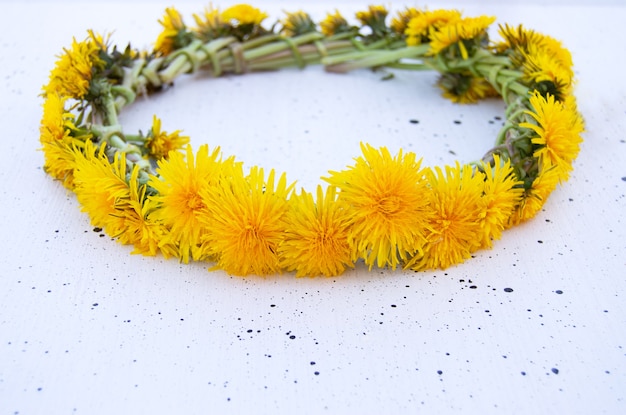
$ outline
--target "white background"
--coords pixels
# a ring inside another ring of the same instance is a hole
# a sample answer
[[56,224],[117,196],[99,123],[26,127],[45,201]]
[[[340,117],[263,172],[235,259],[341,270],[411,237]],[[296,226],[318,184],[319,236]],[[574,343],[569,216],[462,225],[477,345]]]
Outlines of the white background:
[[[520,24],[558,38],[572,51],[577,79],[576,93],[588,130],[571,179],[552,194],[543,211],[534,220],[506,232],[492,250],[478,252],[472,260],[444,271],[414,272],[356,269],[336,278],[296,279],[292,274],[242,278],[207,271],[208,264],[181,265],[177,261],[129,255],[130,250],[95,231],[73,197],[42,171],[38,135],[42,99],[38,96],[61,49],[91,28],[101,33],[113,31],[112,43],[149,49],[160,31],[157,21],[172,2],[4,2],[0,55],[0,112],[2,132],[0,159],[0,232],[0,414],[273,413],[605,413],[626,413],[625,207],[626,175],[626,95],[622,33],[626,12],[621,2],[483,2],[431,3],[428,8],[457,7],[467,15],[494,14],[500,23]],[[439,97],[434,74],[397,73],[393,80],[381,81],[384,74],[361,70],[347,75],[327,74],[318,68],[212,79],[182,80],[166,94],[137,102],[122,115],[126,130],[147,129],[155,112],[167,130],[183,129],[195,146],[206,142],[247,163],[275,168],[311,191],[327,171],[345,168],[359,153],[359,141],[418,153],[429,166],[479,159],[495,139],[504,107],[498,100],[471,106],[456,106]],[[362,2],[277,2],[255,3],[271,14],[270,23],[285,10],[305,9],[318,19],[336,8],[347,15],[368,5]],[[189,24],[205,4],[186,0],[176,4]],[[213,3],[224,8],[233,2]],[[405,5],[393,4],[394,13]]]

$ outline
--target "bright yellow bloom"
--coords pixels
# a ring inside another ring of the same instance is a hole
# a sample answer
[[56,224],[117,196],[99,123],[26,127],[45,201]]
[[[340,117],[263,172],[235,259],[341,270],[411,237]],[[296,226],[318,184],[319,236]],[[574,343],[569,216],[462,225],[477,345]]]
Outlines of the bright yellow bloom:
[[91,136],[84,136],[79,138],[71,136],[71,131],[75,129],[73,122],[74,115],[65,111],[65,103],[68,97],[62,97],[56,92],[47,94],[43,106],[43,115],[40,127],[40,140],[44,154],[44,170],[54,178],[61,181],[66,188],[71,189],[74,187],[73,178],[73,173],[75,166],[75,158],[74,147],[82,148],[84,140],[88,139]]
[[493,167],[487,164],[483,163],[483,169],[485,173],[485,178],[483,195],[481,201],[484,205],[485,215],[481,222],[481,247],[491,247],[493,240],[500,239],[502,231],[506,228],[510,218],[521,200],[523,192],[523,182],[518,180],[511,165],[509,160],[502,161],[498,155],[494,155],[494,163]]
[[[567,71],[568,71],[569,79],[573,78],[573,62],[571,54],[569,50],[563,46],[562,42],[559,41],[551,36],[543,35],[541,43],[534,46],[538,49],[542,49],[553,56],[554,60],[560,63],[562,68]],[[532,47],[530,51],[532,52]]]
[[572,164],[578,154],[582,140],[581,135],[584,129],[582,118],[575,110],[568,109],[560,102],[555,100],[554,96],[548,95],[547,99],[535,91],[529,100],[533,111],[525,111],[534,119],[535,123],[520,123],[520,127],[532,129],[537,135],[532,139],[532,143],[540,147],[534,152],[534,157],[538,157],[544,170],[555,167],[561,180],[567,180],[572,169]]
[[207,8],[205,8],[204,15],[192,14],[197,26],[194,30],[205,41],[213,40],[220,37],[225,34],[229,24],[222,18],[222,13],[217,8],[213,8],[212,5]]
[[351,27],[345,18],[337,11],[333,14],[327,13],[326,18],[320,22],[321,31],[324,35],[329,36],[350,31]]
[[164,158],[168,158],[168,154],[172,151],[176,151],[180,149],[184,146],[189,143],[189,137],[179,135],[180,130],[177,130],[172,133],[161,131],[161,120],[154,114],[152,127],[144,145],[148,151],[150,156],[157,160]]
[[405,30],[406,40],[408,46],[413,46],[430,42],[432,35],[438,31],[442,27],[461,18],[461,13],[456,10],[445,10],[426,11],[418,14],[409,21]]
[[112,236],[116,236],[123,228],[123,218],[118,215],[118,206],[128,200],[130,196],[129,186],[125,179],[127,171],[125,155],[116,152],[113,164],[109,161],[105,153],[105,144],[101,145],[98,150],[90,141],[86,141],[84,151],[75,149],[74,191],[78,201],[82,206],[81,210],[89,215],[92,225],[103,228]]
[[388,10],[384,6],[380,5],[370,5],[366,11],[360,11],[356,13],[356,18],[364,25],[372,26],[373,25],[377,25],[384,21],[388,14]]
[[43,104],[43,115],[40,127],[40,143],[51,142],[61,140],[69,134],[68,125],[71,125],[71,121],[74,116],[70,113],[65,111],[65,104],[68,98],[62,96],[55,92],[47,95]]
[[505,26],[499,25],[499,33],[503,40],[504,41],[499,42],[494,45],[495,50],[499,53],[503,53],[508,50],[519,50],[526,51],[531,44],[539,44],[543,36],[533,30],[524,28],[522,24],[516,27],[512,27],[507,24],[503,25]]
[[482,77],[477,77],[469,73],[447,73],[440,76],[437,84],[443,91],[443,96],[453,102],[463,104],[472,104],[489,97],[499,96],[497,92],[488,80]]
[[247,177],[239,170],[235,170],[229,179],[212,188],[205,188],[202,192],[202,202],[205,207],[204,225],[210,227],[212,231],[204,239],[205,249],[216,258],[216,268],[220,268],[232,275],[244,276],[251,274],[264,275],[277,273],[281,270],[278,249],[284,238],[284,217],[288,209],[287,200],[294,186],[287,184],[286,177],[283,173],[276,182],[273,169],[265,181],[263,169],[254,166]]
[[524,191],[522,200],[516,210],[511,216],[508,226],[516,225],[535,216],[541,209],[547,200],[549,195],[556,187],[560,179],[559,171],[554,168],[543,169],[540,167],[539,175],[533,180],[531,187]]
[[361,11],[356,13],[356,17],[364,26],[368,26],[371,30],[370,36],[375,39],[380,39],[385,37],[390,32],[385,21],[388,14],[387,9],[381,5],[370,5],[367,11]]
[[508,52],[513,63],[517,66],[522,67],[526,78],[536,82],[551,81],[555,83],[555,87],[562,92],[561,98],[570,92],[569,87],[573,78],[573,64],[571,54],[559,41],[551,37],[525,28],[521,25],[515,28],[506,25],[500,27],[500,34],[505,40],[496,44],[494,48],[500,54]]
[[425,240],[424,234],[428,223],[426,186],[420,166],[422,160],[416,161],[414,153],[403,154],[401,149],[394,158],[385,147],[376,149],[368,144],[360,144],[363,156],[356,158],[356,164],[341,172],[330,172],[331,176],[323,179],[340,189],[339,200],[349,206],[351,217],[350,241],[352,249],[352,260],[363,258],[370,269],[375,265],[382,267],[388,265],[395,269],[400,262],[420,251]]
[[295,12],[288,12],[287,15],[281,22],[283,26],[282,31],[285,35],[292,37],[316,31],[316,25],[311,18],[309,14],[300,10]]
[[396,17],[393,18],[390,27],[395,34],[404,35],[410,20],[420,15],[422,12],[412,7],[408,7],[403,11],[398,12]]
[[[129,198],[123,203],[119,203],[118,208],[117,216],[122,218],[122,226],[115,235],[120,243],[134,245],[134,249],[133,254],[140,254],[154,256],[159,250],[159,243],[167,231],[163,225],[150,219],[150,215],[156,208],[156,202],[146,197],[147,185],[140,185],[138,180],[139,170],[138,166],[134,166],[130,176],[129,187]],[[169,256],[167,249],[161,249],[165,257]]]
[[487,29],[496,19],[495,17],[483,16],[473,17],[456,20],[450,22],[444,26],[440,27],[438,31],[432,33],[431,38],[431,46],[429,54],[435,55],[452,46],[457,46],[463,59],[469,59],[469,52],[467,49],[466,41],[473,40],[477,40],[478,44],[482,42],[482,38],[486,36]]
[[60,96],[81,99],[87,94],[94,71],[105,63],[99,58],[99,52],[105,49],[106,47],[101,36],[89,30],[89,36],[86,40],[79,42],[73,39],[71,49],[64,49],[64,53],[60,55],[50,75],[49,82],[44,88],[44,94],[50,94],[58,93]]
[[181,15],[175,8],[172,7],[166,8],[164,16],[159,22],[163,27],[163,31],[159,35],[155,43],[155,51],[164,56],[171,54],[176,48],[175,39],[180,31],[185,30],[186,28]]
[[268,17],[267,14],[259,9],[247,4],[238,4],[230,7],[223,11],[221,17],[221,19],[234,25],[260,25],[262,21]]
[[457,163],[455,167],[445,166],[445,172],[439,167],[435,167],[435,171],[430,170],[427,174],[430,190],[425,198],[428,202],[432,213],[427,228],[427,242],[424,247],[423,255],[418,255],[406,264],[406,268],[411,268],[415,270],[446,268],[451,265],[459,263],[470,257],[471,253],[480,247],[481,241],[480,236],[481,224],[485,217],[485,207],[481,199],[484,188],[484,175],[479,172],[474,172],[471,166],[467,165],[461,166]]
[[286,215],[285,239],[280,246],[281,266],[290,271],[296,271],[296,277],[307,276],[313,277],[318,275],[333,276],[340,275],[348,267],[352,267],[351,252],[348,240],[350,213],[348,209],[336,200],[336,188],[330,185],[324,194],[322,187],[318,185],[317,192],[317,198],[314,202],[313,196],[305,191],[289,200],[290,207]]
[[181,260],[185,263],[189,262],[190,257],[196,260],[206,259],[200,246],[203,237],[209,231],[200,219],[206,208],[201,193],[210,186],[214,185],[221,176],[225,166],[232,165],[233,159],[222,161],[218,147],[209,153],[208,146],[204,145],[199,148],[195,158],[190,145],[186,150],[186,156],[178,152],[171,152],[168,160],[164,159],[158,161],[157,176],[152,176],[148,184],[157,191],[157,195],[150,197],[156,203],[158,208],[150,216],[150,220],[162,222],[171,232],[162,240],[164,244],[169,243],[178,247]]
[[552,51],[547,48],[532,45],[527,53],[521,52],[524,58],[522,63],[523,79],[526,84],[535,87],[539,84],[548,82],[553,85],[546,91],[556,96],[556,99],[561,100],[566,96],[571,94],[572,88],[572,79],[573,73],[571,68],[564,67],[562,62]]

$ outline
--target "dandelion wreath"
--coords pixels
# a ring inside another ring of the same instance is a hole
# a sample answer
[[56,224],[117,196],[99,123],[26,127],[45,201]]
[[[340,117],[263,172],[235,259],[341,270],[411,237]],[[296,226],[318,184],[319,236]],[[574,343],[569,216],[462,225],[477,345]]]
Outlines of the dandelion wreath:
[[[572,54],[556,39],[519,26],[499,25],[500,41],[492,42],[487,35],[494,16],[465,17],[457,10],[420,10],[408,7],[389,19],[385,6],[371,6],[357,14],[353,24],[336,11],[317,24],[305,11],[291,12],[268,28],[264,23],[267,13],[243,3],[223,10],[211,7],[192,17],[196,25],[187,27],[177,9],[167,8],[160,23],[163,28],[151,52],[110,46],[110,38],[90,31],[84,41],[75,41],[59,55],[42,94],[44,98],[40,135],[46,172],[72,190],[93,224],[121,243],[134,245],[134,253],[179,258],[181,262],[207,261],[233,275],[295,272],[296,276],[338,275],[361,259],[368,266],[422,270],[448,267],[466,260],[476,250],[490,247],[504,230],[535,216],[558,183],[567,180],[582,141],[583,121],[573,96]],[[463,105],[499,95],[506,105],[506,120],[493,146],[479,162],[424,168],[416,154],[400,150],[397,154],[363,143],[353,165],[328,174],[314,192],[296,191],[285,175],[254,166],[245,170],[240,162],[205,144],[194,152],[180,131],[164,132],[156,115],[146,133],[125,133],[117,118],[120,111],[141,96],[165,90],[180,75],[204,70],[215,76],[320,64],[331,72],[345,72],[360,68],[386,67],[401,70],[434,70],[440,73],[438,84],[446,98]]]

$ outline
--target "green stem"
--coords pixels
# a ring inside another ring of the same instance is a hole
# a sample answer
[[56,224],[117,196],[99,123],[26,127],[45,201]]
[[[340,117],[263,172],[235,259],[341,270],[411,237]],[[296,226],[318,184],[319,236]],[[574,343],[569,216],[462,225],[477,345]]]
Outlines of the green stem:
[[429,45],[421,45],[417,46],[408,46],[401,49],[389,50],[382,50],[361,52],[357,52],[345,55],[341,55],[336,58],[333,57],[322,59],[322,63],[328,71],[333,72],[344,73],[355,69],[375,67],[398,63],[402,59],[415,59],[423,57],[430,47]]
[[108,125],[119,125],[117,110],[115,104],[115,100],[110,92],[103,96],[105,114],[104,115],[104,122]]

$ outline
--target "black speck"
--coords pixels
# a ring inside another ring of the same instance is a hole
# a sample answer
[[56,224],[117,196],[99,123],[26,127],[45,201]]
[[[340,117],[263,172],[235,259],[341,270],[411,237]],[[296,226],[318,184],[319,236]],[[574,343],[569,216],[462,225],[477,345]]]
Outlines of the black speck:
[[294,335],[290,335],[289,337],[290,339],[294,339],[297,337]]
[[543,244],[543,241],[541,240],[536,241],[540,244]]
[[270,307],[276,307],[276,305],[275,304],[271,304]]
[[557,374],[559,373],[559,370],[557,368],[553,368],[551,369],[552,373]]
[[524,376],[526,376],[526,372],[525,371],[521,371],[521,375]]
[[100,235],[99,233],[99,237],[105,237],[105,234],[101,233]]
[[497,120],[502,120],[502,117],[498,116],[495,116],[494,119]]
[[460,125],[461,123],[461,121],[459,120],[454,120],[454,124]]
[[92,306],[94,307],[96,307],[100,304],[96,303],[93,303]]
[[317,377],[320,373],[319,371],[315,371],[314,373]]
[[622,181],[626,181],[626,176],[625,176],[621,178]]
[[317,363],[315,361],[311,361],[310,364],[310,365],[314,365]]
[[102,232],[103,229],[99,227],[94,227],[93,230],[93,232],[100,233],[98,232]]
[[476,285],[472,285],[468,288],[473,289],[477,289],[477,286]]
[[556,290],[555,293],[561,295],[559,294],[563,294],[563,291],[561,290]]
[[442,373],[442,370],[438,370],[437,373],[440,375],[442,375],[443,371]]
[[395,308],[398,307],[394,304],[391,305],[392,308]]
[[247,332],[247,333],[251,333],[254,331],[252,329],[248,329]]
[[504,288],[504,291],[508,293],[515,291],[511,288],[507,287],[508,288]]
[[412,124],[418,124],[419,122],[420,121],[416,119],[412,119],[408,121]]

